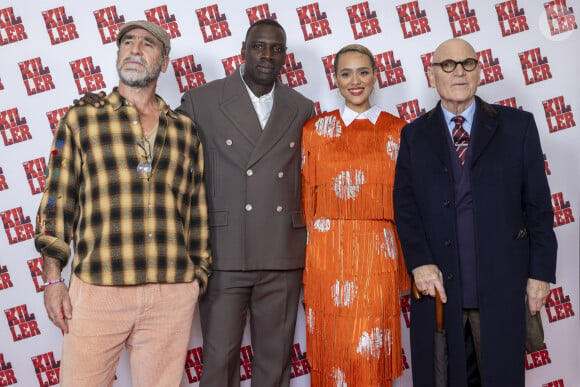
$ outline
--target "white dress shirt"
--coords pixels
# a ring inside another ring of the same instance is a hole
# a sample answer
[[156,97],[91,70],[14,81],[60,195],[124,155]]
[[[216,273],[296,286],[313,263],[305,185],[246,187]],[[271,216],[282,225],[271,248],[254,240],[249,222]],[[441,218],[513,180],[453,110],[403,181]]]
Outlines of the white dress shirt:
[[262,130],[264,129],[270,116],[274,100],[275,82],[271,91],[261,97],[257,97],[248,86],[245,81],[243,77],[244,73],[244,66],[243,63],[240,67],[240,75],[250,97],[251,101],[259,120]]

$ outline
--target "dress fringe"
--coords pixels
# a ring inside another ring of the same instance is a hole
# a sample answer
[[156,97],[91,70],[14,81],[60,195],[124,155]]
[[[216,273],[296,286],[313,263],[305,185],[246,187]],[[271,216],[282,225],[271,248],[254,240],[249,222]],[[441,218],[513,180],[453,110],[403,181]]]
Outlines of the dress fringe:
[[307,349],[312,371],[311,386],[391,386],[392,380],[402,374],[402,355],[400,305],[400,292],[410,287],[394,223],[392,196],[395,166],[400,130],[404,121],[382,112],[375,126],[367,120],[356,120],[346,128],[337,112],[331,112],[308,124],[303,135],[303,202],[308,231],[306,267],[303,277],[306,309]]

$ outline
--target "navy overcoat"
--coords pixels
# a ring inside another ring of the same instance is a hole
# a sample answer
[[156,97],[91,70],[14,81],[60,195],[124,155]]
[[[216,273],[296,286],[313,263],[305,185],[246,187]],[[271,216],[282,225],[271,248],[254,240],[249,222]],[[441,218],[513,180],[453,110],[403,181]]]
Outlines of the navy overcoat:
[[[525,304],[526,284],[528,277],[554,283],[557,245],[553,227],[553,212],[537,128],[532,114],[508,107],[488,104],[476,97],[476,111],[470,141],[471,162],[464,166],[470,168],[473,205],[477,268],[478,298],[481,320],[482,379],[485,386],[502,387],[525,386]],[[460,272],[456,236],[456,222],[454,200],[454,183],[449,148],[446,137],[450,134],[439,105],[403,128],[395,180],[394,200],[396,224],[409,274],[417,266],[435,264],[441,270],[448,299],[445,309],[445,324],[447,329],[449,350],[449,386],[467,386],[463,332]],[[433,335],[435,328],[434,300],[429,298],[411,303],[411,350],[414,387],[432,387],[433,351]],[[527,228],[528,236],[517,238],[518,232]]]

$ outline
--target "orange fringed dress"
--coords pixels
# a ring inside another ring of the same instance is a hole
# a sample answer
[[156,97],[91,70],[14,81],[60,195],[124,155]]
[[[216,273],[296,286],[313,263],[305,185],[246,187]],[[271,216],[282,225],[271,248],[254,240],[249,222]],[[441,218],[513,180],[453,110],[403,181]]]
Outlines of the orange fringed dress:
[[314,117],[304,127],[302,148],[302,182],[303,202],[308,234],[306,265],[303,278],[306,314],[307,352],[310,360],[312,386],[391,386],[392,380],[402,374],[401,322],[400,317],[400,292],[408,288],[409,283],[394,223],[392,198],[395,166],[399,146],[400,132],[405,121],[382,111],[375,125],[370,120],[356,120],[346,128],[337,110]]

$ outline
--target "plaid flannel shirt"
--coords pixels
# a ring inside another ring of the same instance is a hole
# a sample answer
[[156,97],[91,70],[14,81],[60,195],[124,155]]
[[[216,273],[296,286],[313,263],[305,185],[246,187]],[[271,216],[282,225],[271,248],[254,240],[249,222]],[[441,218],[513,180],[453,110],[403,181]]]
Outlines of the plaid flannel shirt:
[[38,212],[35,245],[42,254],[57,258],[65,265],[71,254],[69,245],[72,238],[74,244],[73,271],[84,282],[101,285],[132,285],[148,283],[170,283],[189,282],[198,278],[202,293],[207,283],[211,259],[208,243],[207,208],[203,176],[203,160],[202,149],[191,119],[171,110],[161,98],[157,97],[160,111],[158,131],[152,154],[152,171],[148,176],[138,172],[137,165],[146,158],[138,143],[142,138],[142,130],[137,109],[114,89],[106,98],[106,105],[101,108],[86,106],[71,108],[59,123],[52,146],[45,189]]

